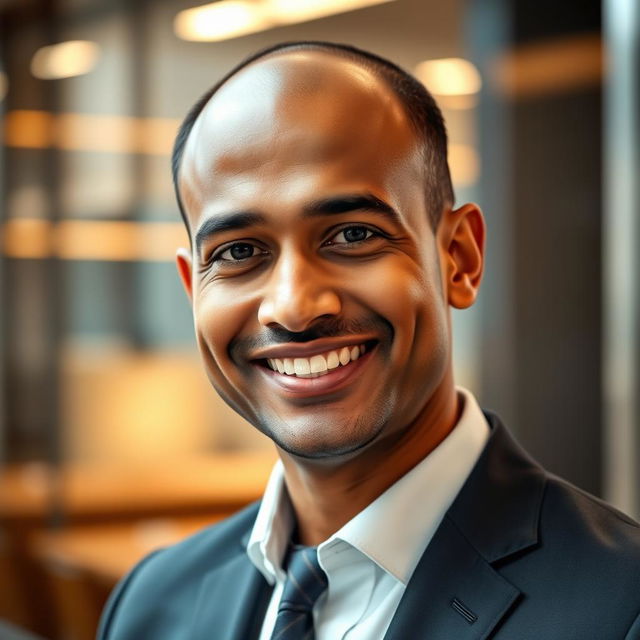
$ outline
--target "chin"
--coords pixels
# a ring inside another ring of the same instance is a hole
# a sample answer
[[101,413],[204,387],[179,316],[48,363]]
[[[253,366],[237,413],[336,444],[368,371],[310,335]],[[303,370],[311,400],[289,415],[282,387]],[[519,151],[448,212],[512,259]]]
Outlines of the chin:
[[377,416],[365,415],[358,416],[348,425],[343,423],[340,428],[328,432],[324,421],[309,417],[293,422],[267,420],[255,426],[272,440],[278,448],[293,456],[305,459],[325,462],[351,459],[370,446],[385,429],[386,416],[378,414]]

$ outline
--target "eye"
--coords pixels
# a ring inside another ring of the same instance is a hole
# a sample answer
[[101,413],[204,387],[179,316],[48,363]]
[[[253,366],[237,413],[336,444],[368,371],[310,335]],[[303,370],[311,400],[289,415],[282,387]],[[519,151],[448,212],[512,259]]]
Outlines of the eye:
[[246,242],[235,242],[222,251],[218,252],[213,258],[214,261],[239,262],[256,256],[262,253],[259,247],[253,244]]
[[330,239],[329,244],[351,244],[365,241],[375,235],[374,231],[367,227],[363,226],[357,226],[353,226],[345,227]]

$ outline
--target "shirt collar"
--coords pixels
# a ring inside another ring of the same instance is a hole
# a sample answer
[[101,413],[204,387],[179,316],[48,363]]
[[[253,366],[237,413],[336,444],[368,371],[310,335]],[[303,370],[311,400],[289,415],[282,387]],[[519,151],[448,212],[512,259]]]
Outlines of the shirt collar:
[[406,585],[422,555],[447,511],[469,475],[488,439],[489,427],[473,395],[462,388],[457,389],[464,402],[459,421],[450,433],[431,453],[331,537],[344,540],[362,552],[388,573]]
[[[428,456],[401,478],[319,547],[321,558],[323,549],[339,540],[346,542],[368,557],[386,572],[406,584],[445,514],[463,485],[481,453],[489,434],[489,427],[473,395],[463,388],[457,388],[463,403],[462,413],[454,429]],[[272,472],[248,545],[248,553],[251,560],[272,585],[281,571],[280,564],[290,537],[294,519],[290,502],[285,488],[282,464],[277,462]]]
[[294,523],[293,511],[284,481],[284,472],[282,463],[278,460],[275,464],[266,487],[260,507],[247,547],[249,558],[270,584],[274,584],[277,576],[282,573],[281,564],[286,548],[289,543]]

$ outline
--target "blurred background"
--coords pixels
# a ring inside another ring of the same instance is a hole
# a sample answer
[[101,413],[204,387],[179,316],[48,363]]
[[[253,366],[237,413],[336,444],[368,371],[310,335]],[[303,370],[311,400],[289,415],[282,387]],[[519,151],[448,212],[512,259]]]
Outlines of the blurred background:
[[139,557],[235,510],[259,496],[275,456],[268,442],[226,407],[209,387],[196,352],[190,308],[174,268],[175,249],[187,242],[172,192],[168,158],[177,126],[193,102],[232,66],[254,50],[283,40],[318,39],[350,43],[390,58],[422,79],[441,104],[450,132],[450,157],[458,204],[472,199],[482,206],[488,223],[487,270],[479,302],[471,310],[454,313],[456,381],[473,390],[484,407],[497,411],[531,453],[550,469],[634,515],[640,514],[638,406],[639,362],[638,243],[640,13],[636,0],[447,0],[223,0],[196,8],[195,0],[0,0],[0,105],[3,141],[0,157],[0,616],[48,638],[78,640],[92,639],[99,611],[111,587]]

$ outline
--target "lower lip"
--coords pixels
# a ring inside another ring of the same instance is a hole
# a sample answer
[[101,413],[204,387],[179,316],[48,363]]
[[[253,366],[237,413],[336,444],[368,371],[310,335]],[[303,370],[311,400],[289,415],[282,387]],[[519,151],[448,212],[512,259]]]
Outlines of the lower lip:
[[304,378],[283,374],[260,365],[256,365],[271,383],[299,398],[306,397],[318,396],[337,391],[345,387],[353,381],[362,369],[368,362],[376,347],[372,351],[368,351],[357,359],[344,366],[340,366],[326,374],[315,378]]

